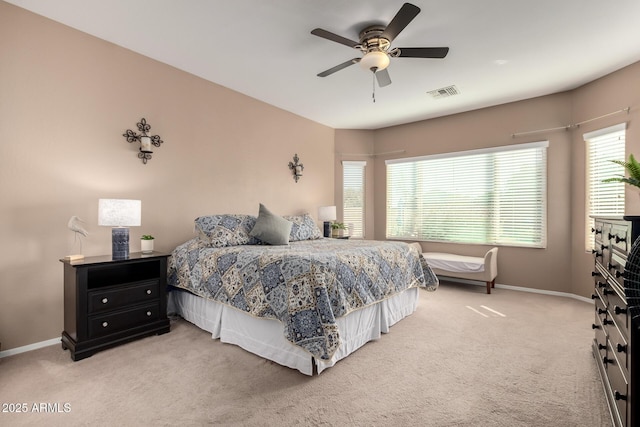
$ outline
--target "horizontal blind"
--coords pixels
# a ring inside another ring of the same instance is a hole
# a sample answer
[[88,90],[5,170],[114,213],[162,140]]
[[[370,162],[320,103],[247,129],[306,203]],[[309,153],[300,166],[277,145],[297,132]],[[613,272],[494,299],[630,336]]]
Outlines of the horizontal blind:
[[356,238],[364,238],[365,190],[364,182],[366,161],[343,161],[343,222],[349,227],[349,236]]
[[609,183],[601,182],[605,179],[625,175],[624,167],[610,161],[613,160],[625,161],[625,126],[622,124],[586,134],[584,138],[587,144],[587,217],[585,235],[586,248],[589,250],[593,249],[593,235],[591,231],[594,225],[593,216],[611,216],[618,217],[624,215],[625,195],[624,183],[613,182]]
[[548,142],[525,144],[474,151],[391,161],[387,161],[387,237],[392,238],[434,241],[540,247],[546,246],[546,149]]

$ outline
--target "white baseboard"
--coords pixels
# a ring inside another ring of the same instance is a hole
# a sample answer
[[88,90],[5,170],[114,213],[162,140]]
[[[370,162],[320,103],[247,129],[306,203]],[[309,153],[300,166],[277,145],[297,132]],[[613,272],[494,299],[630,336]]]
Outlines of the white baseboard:
[[[571,298],[588,303],[592,304],[594,303],[592,299],[580,296],[575,294],[562,292],[515,286],[509,285],[500,284],[496,283],[494,288],[499,288],[517,291],[535,293],[556,296],[566,297]],[[455,278],[451,277],[444,277],[443,275],[443,280],[452,282],[461,283],[479,286],[486,287],[486,283],[472,280]]]
[[[517,291],[534,293],[557,296],[566,297],[575,299],[592,304],[594,300],[569,293],[545,290],[507,285],[499,284],[495,284],[495,287]],[[6,357],[41,348],[61,343],[61,338],[54,338],[52,339],[0,352],[0,358]],[[446,281],[456,282],[461,283],[485,287],[487,283],[470,280],[446,277]]]
[[20,347],[15,348],[3,351],[0,351],[0,358],[2,358],[22,353],[53,345],[60,344],[62,339],[59,337],[39,342]]

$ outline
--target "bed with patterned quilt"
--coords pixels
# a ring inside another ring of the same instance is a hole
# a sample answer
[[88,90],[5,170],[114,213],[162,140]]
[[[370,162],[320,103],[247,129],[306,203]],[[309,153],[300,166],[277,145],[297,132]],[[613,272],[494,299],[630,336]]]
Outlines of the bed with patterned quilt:
[[428,266],[419,249],[407,243],[323,238],[313,219],[308,215],[277,217],[262,206],[258,217],[247,215],[214,215],[196,218],[197,236],[178,246],[172,253],[169,264],[170,310],[212,334],[213,338],[237,345],[260,356],[308,375],[321,372],[366,343],[389,331],[390,326],[414,312],[417,306],[419,289],[436,290],[439,281]]

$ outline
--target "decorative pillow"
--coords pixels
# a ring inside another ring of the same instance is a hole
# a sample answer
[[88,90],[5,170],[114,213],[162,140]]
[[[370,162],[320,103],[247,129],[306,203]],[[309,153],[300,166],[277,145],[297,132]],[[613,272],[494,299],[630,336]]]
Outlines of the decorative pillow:
[[200,240],[210,246],[217,247],[233,246],[251,244],[258,244],[257,239],[253,238],[249,234],[256,222],[256,216],[237,214],[223,214],[198,217],[195,221],[195,226]]
[[260,203],[259,214],[254,227],[250,232],[249,235],[257,238],[266,243],[273,245],[287,245],[289,242],[289,238],[293,223],[272,213],[262,204]]
[[312,240],[321,238],[322,233],[311,216],[307,213],[302,215],[288,216],[283,216],[283,218],[293,223],[289,239],[291,241]]

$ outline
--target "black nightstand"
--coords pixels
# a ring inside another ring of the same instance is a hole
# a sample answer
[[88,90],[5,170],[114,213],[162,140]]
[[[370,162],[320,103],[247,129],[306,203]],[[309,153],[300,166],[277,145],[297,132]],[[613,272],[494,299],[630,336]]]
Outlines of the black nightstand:
[[124,260],[114,260],[109,256],[89,257],[75,261],[61,260],[64,265],[64,330],[61,337],[63,350],[69,349],[71,358],[75,361],[88,357],[101,350],[150,335],[167,333],[171,329],[166,312],[167,299],[166,294],[167,254],[154,252],[150,254],[131,253],[129,258]]

